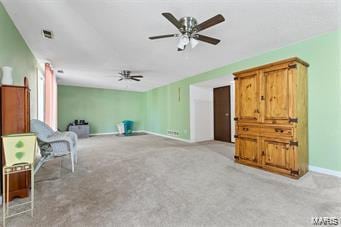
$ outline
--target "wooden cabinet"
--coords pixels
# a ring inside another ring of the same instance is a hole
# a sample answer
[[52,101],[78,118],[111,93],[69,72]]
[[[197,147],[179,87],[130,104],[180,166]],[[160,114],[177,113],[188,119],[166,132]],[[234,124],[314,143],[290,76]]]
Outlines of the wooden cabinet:
[[[1,122],[0,129],[1,135],[30,132],[30,98],[28,85],[26,79],[25,82],[26,86],[18,86],[2,85],[0,88],[0,100]],[[30,171],[10,175],[9,196],[9,201],[17,197],[23,198],[29,196],[30,178]],[[2,154],[1,158],[1,162],[4,166],[4,159]],[[2,148],[2,139],[0,141],[1,146]]]
[[288,59],[242,71],[234,73],[235,77],[236,129],[236,141],[235,160],[240,163],[254,166],[271,171],[297,178],[305,174],[308,170],[307,107],[307,70],[308,64],[297,57]]

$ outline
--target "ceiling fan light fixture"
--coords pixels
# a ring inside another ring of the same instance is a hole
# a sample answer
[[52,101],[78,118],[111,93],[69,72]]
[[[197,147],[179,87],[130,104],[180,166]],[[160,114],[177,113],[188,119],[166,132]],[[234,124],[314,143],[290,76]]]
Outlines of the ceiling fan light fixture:
[[194,48],[199,44],[199,41],[194,38],[191,38],[190,41],[191,47]]
[[189,36],[185,34],[186,35],[181,35],[179,39],[179,41],[177,47],[182,50],[185,49],[186,45],[188,45],[190,42]]
[[162,13],[162,15],[177,28],[180,34],[171,34],[148,37],[153,40],[156,39],[175,37],[179,37],[178,44],[177,42],[178,51],[184,50],[189,43],[193,49],[200,41],[205,42],[213,45],[217,45],[221,40],[215,38],[199,34],[198,33],[222,22],[226,20],[220,13],[214,16],[199,24],[198,24],[196,19],[192,17],[183,17],[178,20],[175,16],[168,12]]
[[179,49],[183,50],[185,47],[185,46],[181,40],[180,39],[177,45],[178,49]]

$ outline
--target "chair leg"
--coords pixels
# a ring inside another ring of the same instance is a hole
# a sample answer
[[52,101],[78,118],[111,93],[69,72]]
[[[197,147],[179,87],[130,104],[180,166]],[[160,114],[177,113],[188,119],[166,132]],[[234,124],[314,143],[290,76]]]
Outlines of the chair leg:
[[75,162],[77,165],[78,161],[78,153],[76,149],[74,155]]
[[5,185],[5,168],[3,168],[3,175],[2,173],[3,180],[2,184],[3,188],[3,196],[2,198],[3,202],[2,200],[3,210],[3,221],[2,219],[3,225],[5,227],[6,225],[6,200],[5,195],[6,197],[5,193],[6,195],[5,190],[6,192],[5,188],[6,190]]
[[70,153],[71,159],[72,172],[74,172],[74,156],[73,152]]
[[31,217],[33,217],[34,213],[34,167],[33,169],[34,165],[31,165]]
[[75,163],[78,163],[78,148],[76,143],[74,148],[75,150]]

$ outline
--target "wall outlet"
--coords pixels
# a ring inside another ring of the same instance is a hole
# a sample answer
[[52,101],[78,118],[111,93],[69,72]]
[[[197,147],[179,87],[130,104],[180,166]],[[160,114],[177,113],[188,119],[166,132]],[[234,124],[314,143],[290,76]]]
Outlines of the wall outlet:
[[179,132],[172,130],[167,130],[167,135],[172,136],[177,136],[175,137],[179,136]]

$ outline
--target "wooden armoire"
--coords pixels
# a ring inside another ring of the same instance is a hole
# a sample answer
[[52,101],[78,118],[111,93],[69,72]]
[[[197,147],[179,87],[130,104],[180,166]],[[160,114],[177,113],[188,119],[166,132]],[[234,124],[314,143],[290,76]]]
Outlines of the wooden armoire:
[[249,69],[234,73],[235,78],[235,110],[236,132],[235,161],[241,163],[295,178],[299,178],[308,171],[308,140],[307,133],[308,121],[307,110],[308,106],[307,97],[307,69],[309,64],[300,59],[295,57]]
[[[25,79],[24,86],[6,85],[1,85],[0,90],[0,107],[1,115],[0,114],[1,121],[0,130],[1,135],[30,132],[30,91],[28,85],[28,81],[26,77]],[[17,197],[21,198],[29,196],[30,178],[30,171],[10,175],[10,181],[9,190],[9,201]],[[1,158],[1,162],[4,166],[5,163],[2,152]],[[2,151],[2,140],[0,140],[1,145]],[[2,178],[1,182],[2,185]]]

